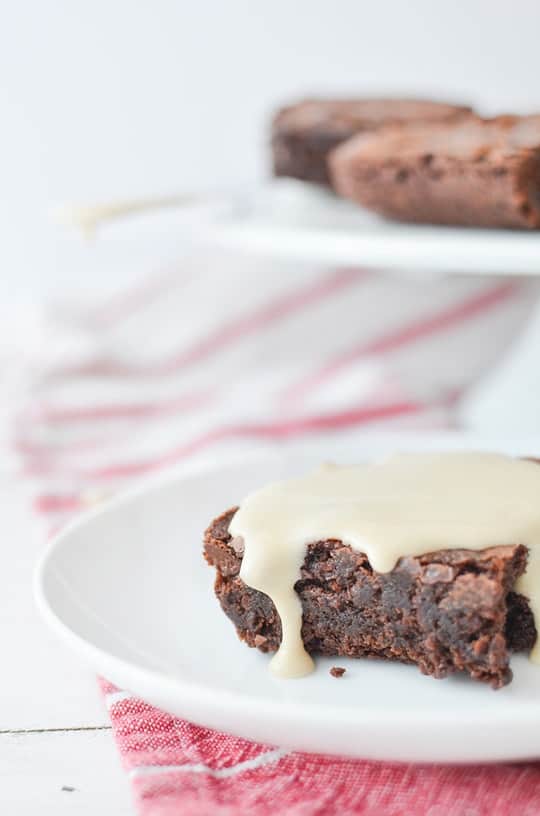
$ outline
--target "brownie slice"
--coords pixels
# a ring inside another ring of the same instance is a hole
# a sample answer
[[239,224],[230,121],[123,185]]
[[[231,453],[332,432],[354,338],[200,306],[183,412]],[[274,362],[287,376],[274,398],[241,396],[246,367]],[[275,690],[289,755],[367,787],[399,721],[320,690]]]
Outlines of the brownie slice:
[[472,116],[455,122],[414,124],[386,128],[373,135],[365,134],[356,137],[334,151],[329,161],[333,185],[338,193],[390,218],[404,221],[459,225],[532,229],[540,227],[540,115],[522,117],[504,116],[487,120]]
[[[295,586],[303,607],[302,636],[307,652],[330,656],[375,657],[416,664],[423,673],[441,678],[456,672],[466,672],[472,677],[498,688],[510,682],[512,675],[509,665],[511,651],[532,649],[536,638],[535,624],[527,600],[512,589],[516,580],[526,569],[527,551],[523,545],[498,546],[481,551],[450,550],[403,558],[390,573],[374,573],[365,555],[335,539],[309,543],[300,577]],[[268,596],[247,586],[239,577],[244,543],[230,536],[228,528],[237,508],[233,508],[214,520],[204,534],[204,554],[208,563],[216,567],[215,592],[223,610],[234,624],[241,639],[264,652],[277,651],[281,638],[281,622],[273,604]]]
[[384,125],[414,120],[446,120],[470,114],[470,108],[425,100],[391,99],[308,99],[281,109],[274,118],[272,128],[273,169],[276,176],[287,176],[303,180],[325,184],[330,182],[327,164],[327,158],[331,150],[343,141],[360,132],[372,131]]

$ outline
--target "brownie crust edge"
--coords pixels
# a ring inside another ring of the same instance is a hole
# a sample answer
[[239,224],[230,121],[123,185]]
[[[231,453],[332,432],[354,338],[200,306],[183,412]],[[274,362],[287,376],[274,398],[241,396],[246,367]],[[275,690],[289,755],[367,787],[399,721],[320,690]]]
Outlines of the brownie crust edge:
[[[441,678],[460,671],[497,689],[510,682],[512,675],[509,663],[512,651],[530,650],[537,638],[534,620],[527,599],[513,590],[515,582],[526,568],[527,549],[519,544],[494,547],[482,551],[446,550],[401,559],[391,572],[382,574],[372,571],[366,556],[336,539],[309,543],[300,576],[295,586],[303,607],[302,639],[308,652],[319,655],[378,658],[414,664],[425,674]],[[227,529],[237,508],[232,508],[215,519],[204,533],[204,555],[207,562],[216,568],[215,593],[223,610],[232,622],[241,640],[263,652],[276,652],[281,640],[281,621],[269,596],[247,586],[239,576],[243,553],[243,541],[231,537]]]

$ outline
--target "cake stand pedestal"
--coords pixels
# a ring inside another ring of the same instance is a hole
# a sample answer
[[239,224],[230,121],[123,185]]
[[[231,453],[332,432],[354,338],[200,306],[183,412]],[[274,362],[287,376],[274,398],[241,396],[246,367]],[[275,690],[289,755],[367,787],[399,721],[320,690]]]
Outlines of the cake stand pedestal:
[[[382,220],[327,192],[305,184],[288,180],[275,180],[251,194],[239,195],[231,201],[230,208],[211,212],[194,224],[194,233],[205,242],[240,252],[283,260],[313,261],[318,264],[351,265],[391,271],[396,274],[440,276],[445,275],[540,276],[540,232],[528,232],[399,224]],[[459,421],[468,429],[507,434],[540,434],[540,303],[517,342],[493,372],[470,392],[458,408]]]

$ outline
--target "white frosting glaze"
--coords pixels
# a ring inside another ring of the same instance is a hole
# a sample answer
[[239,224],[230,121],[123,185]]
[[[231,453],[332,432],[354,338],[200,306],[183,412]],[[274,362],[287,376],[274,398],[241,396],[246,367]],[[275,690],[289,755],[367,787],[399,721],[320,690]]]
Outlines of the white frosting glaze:
[[92,238],[101,225],[112,220],[139,213],[153,211],[159,209],[181,207],[187,204],[196,202],[202,195],[191,193],[187,193],[182,195],[164,196],[145,199],[132,199],[99,204],[81,205],[68,205],[56,210],[56,219],[60,222],[80,229],[85,237]]
[[[536,622],[540,620],[540,466],[536,463],[495,454],[476,453],[396,454],[383,462],[353,466],[324,465],[307,476],[270,484],[248,496],[231,521],[230,533],[244,539],[244,553],[240,575],[246,584],[267,594],[274,602],[282,623],[282,644],[270,664],[275,675],[298,678],[312,671],[314,663],[304,648],[301,636],[302,609],[293,585],[299,578],[308,542],[329,539],[339,539],[367,555],[373,569],[378,572],[390,572],[401,557],[448,549],[480,550],[496,545],[523,544],[530,550],[527,571],[518,581],[517,589],[528,597]],[[537,642],[530,657],[540,663],[540,647]]]

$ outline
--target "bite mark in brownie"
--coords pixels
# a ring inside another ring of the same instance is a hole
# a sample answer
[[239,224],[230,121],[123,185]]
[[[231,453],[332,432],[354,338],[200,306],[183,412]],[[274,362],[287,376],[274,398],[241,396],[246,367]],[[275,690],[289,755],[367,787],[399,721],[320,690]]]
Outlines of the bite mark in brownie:
[[[353,550],[341,541],[330,539],[309,544],[296,588],[303,610],[302,638],[308,653],[330,656],[374,657],[416,664],[423,673],[441,678],[460,671],[497,689],[511,681],[512,674],[509,664],[511,651],[532,649],[536,638],[536,628],[527,600],[513,590],[516,580],[526,569],[527,549],[519,544],[493,547],[482,551],[447,550],[401,559],[390,573],[374,573],[365,554]],[[215,592],[223,610],[232,621],[241,640],[265,652],[277,651],[281,638],[281,621],[269,596],[248,587],[239,576],[244,549],[227,532],[236,507],[216,518],[205,532],[204,554],[208,563],[216,567]]]
[[534,116],[502,116],[487,120],[472,116],[454,122],[413,124],[384,128],[375,136],[368,134],[358,136],[337,148],[328,159],[334,188],[339,194],[392,219],[421,223],[530,229],[540,228],[540,115]]
[[426,100],[382,98],[362,99],[307,99],[282,109],[275,116],[272,126],[273,171],[276,176],[285,176],[326,185],[330,183],[327,161],[329,154],[336,146],[358,133],[372,131],[384,125],[410,121],[431,121],[451,119],[467,115],[471,112],[471,108]]

